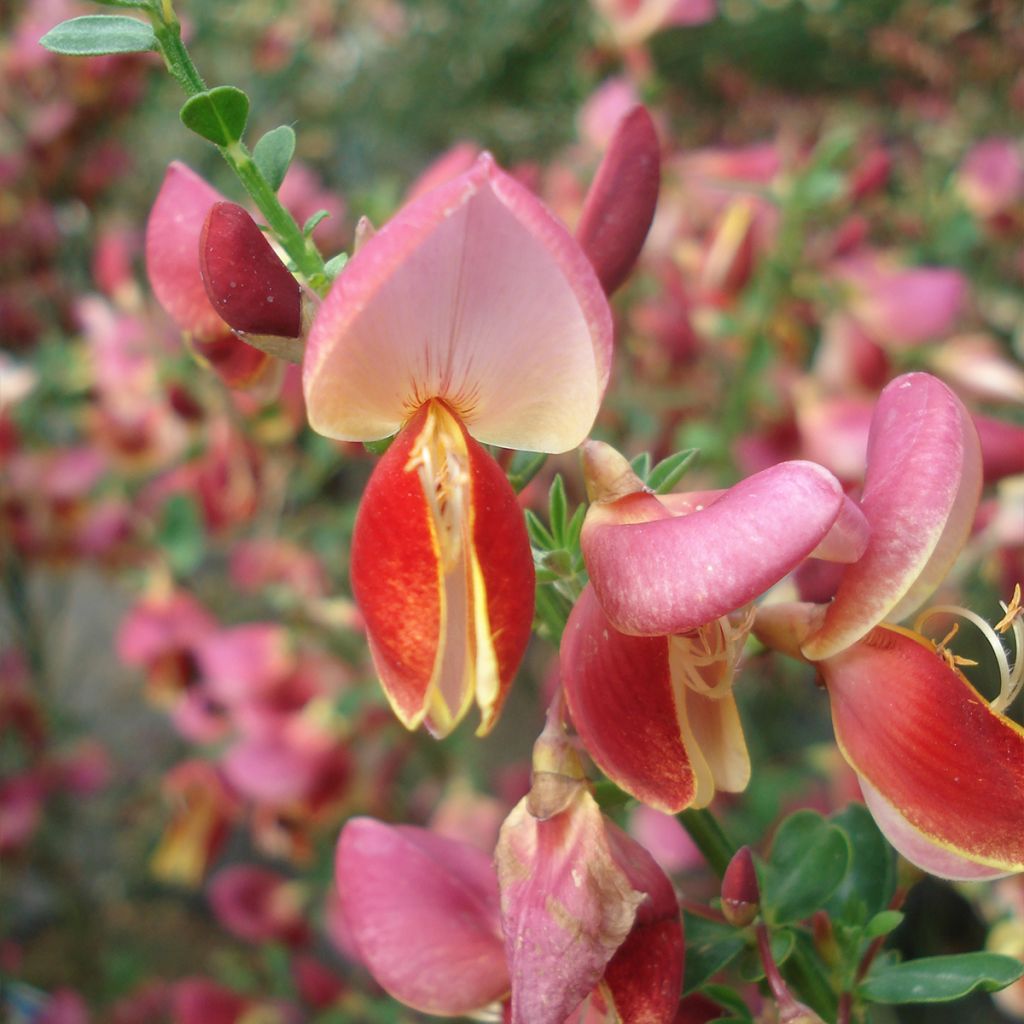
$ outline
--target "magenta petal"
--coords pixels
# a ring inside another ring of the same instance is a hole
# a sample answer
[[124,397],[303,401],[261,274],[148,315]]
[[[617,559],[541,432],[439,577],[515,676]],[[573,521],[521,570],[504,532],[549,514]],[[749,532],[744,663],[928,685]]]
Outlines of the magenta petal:
[[872,532],[864,555],[846,571],[820,630],[804,643],[804,654],[813,661],[828,657],[857,641],[886,617],[895,622],[910,614],[943,579],[969,534],[981,488],[981,459],[977,435],[962,402],[942,383],[926,373],[911,373],[895,379],[881,393],[872,422],[868,453],[868,465],[861,506]]
[[504,996],[509,983],[499,916],[499,896],[491,858],[475,848],[411,826],[391,826],[363,817],[347,822],[337,847],[336,874],[344,917],[363,962],[384,989],[401,1002],[423,1012],[454,1016],[473,1012]]
[[624,282],[635,264],[653,219],[660,185],[660,145],[653,120],[645,108],[638,105],[626,113],[620,121],[587,195],[576,232],[577,240],[591,262],[606,293],[610,295]]
[[279,258],[256,223],[246,210],[234,203],[217,202],[210,209],[203,224],[199,245],[201,272],[207,295],[219,316],[235,330],[257,334],[296,338],[301,333],[301,293],[298,283]]
[[554,452],[576,447],[590,430],[607,383],[611,363],[612,323],[607,301],[588,259],[566,230],[530,192],[502,171],[486,153],[465,173],[437,187],[407,205],[358,250],[320,308],[305,352],[304,385],[310,422],[317,431],[338,439],[369,440],[394,434],[429,398],[442,398],[477,440],[507,447]]
[[621,525],[614,523],[614,507],[592,506],[583,530],[582,545],[591,581],[607,616],[617,630],[634,635],[666,635],[685,632],[744,606],[776,583],[800,563],[822,541],[836,519],[844,500],[840,484],[828,471],[812,463],[797,461],[779,464],[743,480],[710,505],[689,515]]

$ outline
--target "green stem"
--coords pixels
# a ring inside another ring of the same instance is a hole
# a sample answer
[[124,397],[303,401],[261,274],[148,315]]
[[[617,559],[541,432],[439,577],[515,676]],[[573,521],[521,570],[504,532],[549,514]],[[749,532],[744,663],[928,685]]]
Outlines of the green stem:
[[[250,196],[290,259],[295,269],[315,291],[323,295],[330,284],[322,257],[311,238],[306,237],[290,213],[283,207],[274,190],[263,176],[245,145],[238,141],[228,146],[217,146],[219,151]],[[181,30],[170,0],[158,0],[150,12],[158,45],[168,70],[189,98],[206,91],[206,85],[181,39]]]
[[677,817],[716,874],[721,878],[737,850],[734,844],[729,840],[716,818],[707,809],[688,809],[679,813]]
[[802,941],[802,936],[798,933],[792,952],[786,963],[786,971],[802,997],[819,1013],[827,1019],[835,1020],[838,1009],[837,995],[819,959],[808,942]]

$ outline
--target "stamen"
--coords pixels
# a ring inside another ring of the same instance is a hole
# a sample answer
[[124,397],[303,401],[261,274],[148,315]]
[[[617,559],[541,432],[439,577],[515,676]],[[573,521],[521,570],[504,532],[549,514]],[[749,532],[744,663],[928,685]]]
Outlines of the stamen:
[[[669,654],[672,673],[697,694],[718,699],[727,696],[731,691],[737,665],[754,620],[754,608],[750,606],[737,612],[727,615],[682,634],[670,637]],[[712,669],[713,681],[709,682],[707,670]]]
[[[928,620],[939,615],[951,615],[965,619],[975,625],[992,648],[999,672],[1000,692],[990,703],[991,710],[1001,715],[1008,709],[1024,688],[1024,609],[1021,605],[1021,590],[1018,583],[1009,605],[999,602],[1005,614],[994,627],[974,612],[961,606],[934,606],[920,615],[914,625],[914,630],[923,635],[923,626]],[[948,649],[948,645],[958,632],[958,623],[954,625],[940,642],[931,641],[936,651],[951,668],[976,665],[974,661],[955,655]],[[999,635],[1012,630],[1015,652],[1015,658],[1012,667]]]

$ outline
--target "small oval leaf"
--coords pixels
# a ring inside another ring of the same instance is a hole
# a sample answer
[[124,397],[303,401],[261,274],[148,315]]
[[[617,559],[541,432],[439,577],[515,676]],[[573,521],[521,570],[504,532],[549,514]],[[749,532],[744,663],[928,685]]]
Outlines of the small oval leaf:
[[219,146],[227,146],[241,139],[248,119],[249,99],[243,91],[231,86],[220,86],[191,97],[181,108],[180,117],[184,125],[197,134]]
[[253,158],[263,177],[275,192],[280,188],[294,154],[296,145],[296,136],[294,131],[289,125],[281,125],[262,136],[253,149]]
[[41,45],[55,53],[72,56],[94,56],[153,51],[157,49],[156,39],[151,25],[134,18],[110,15],[87,15],[62,22],[45,34],[40,41]]
[[811,915],[835,892],[847,874],[850,861],[850,847],[848,839],[841,829],[827,822],[816,812],[805,810],[794,813],[780,825],[774,838],[765,874],[762,903],[770,920],[777,925],[799,921]]
[[1011,957],[990,953],[977,952],[957,955],[931,957],[893,965],[879,965],[859,987],[859,995],[867,1001],[890,1004],[933,1003],[956,1000],[976,990],[992,992],[1005,988],[1024,976],[1024,964]]

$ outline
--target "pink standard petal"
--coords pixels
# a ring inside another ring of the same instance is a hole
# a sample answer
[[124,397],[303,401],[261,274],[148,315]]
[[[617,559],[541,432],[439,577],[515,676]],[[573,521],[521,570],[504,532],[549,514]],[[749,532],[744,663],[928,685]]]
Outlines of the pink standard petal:
[[861,506],[872,532],[864,555],[846,571],[822,626],[803,646],[804,655],[813,660],[825,658],[852,644],[885,618],[897,621],[914,611],[943,579],[969,535],[981,489],[981,458],[977,435],[962,402],[943,384],[926,373],[912,373],[897,378],[881,393],[872,423],[868,452],[868,466]]
[[336,876],[345,920],[363,962],[387,992],[410,1007],[429,1013],[457,1016],[478,1010],[507,993],[509,982],[499,916],[499,894],[490,857],[475,848],[411,826],[390,826],[365,817],[350,820],[342,831],[336,855]]
[[617,630],[634,635],[666,635],[688,631],[740,608],[774,585],[814,550],[831,529],[843,504],[843,493],[836,478],[816,464],[798,461],[779,464],[743,480],[707,507],[690,515],[618,525],[600,513],[589,517],[582,534],[583,551],[594,589],[608,617]]
[[607,383],[611,359],[612,323],[607,301],[586,256],[564,228],[531,193],[502,171],[486,153],[465,173],[411,202],[360,248],[323,303],[310,334],[304,366],[304,384],[311,425],[326,436],[350,440],[370,440],[391,435],[430,397],[443,398],[479,441],[523,449],[558,452],[578,446],[591,427]]

